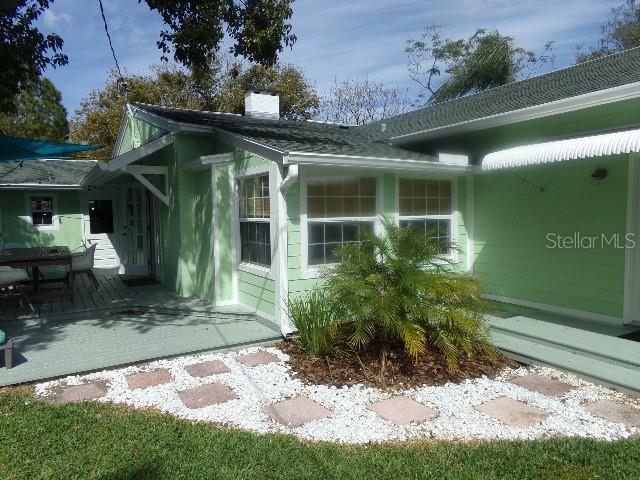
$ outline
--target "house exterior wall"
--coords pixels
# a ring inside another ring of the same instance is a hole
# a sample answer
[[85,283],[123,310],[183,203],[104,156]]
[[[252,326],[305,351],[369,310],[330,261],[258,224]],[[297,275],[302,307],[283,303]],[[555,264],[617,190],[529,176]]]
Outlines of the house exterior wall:
[[[305,269],[303,262],[304,236],[302,230],[304,226],[301,196],[301,185],[306,171],[303,166],[300,170],[300,177],[289,189],[286,196],[287,206],[288,234],[288,282],[290,295],[297,295],[311,290],[323,280],[319,277],[310,274]],[[458,250],[456,261],[453,268],[462,271],[467,270],[467,233],[465,225],[468,220],[467,201],[467,178],[460,176],[449,176],[453,183],[453,204],[456,221],[454,227]],[[380,220],[384,217],[397,221],[399,208],[398,201],[398,179],[403,178],[411,178],[417,175],[426,178],[443,178],[414,172],[392,172],[386,171],[379,175],[380,179],[378,184],[381,188],[378,215]],[[331,174],[340,173],[341,169],[328,168],[314,172]],[[371,170],[362,170],[360,175],[371,175]],[[349,171],[350,175],[356,171]]]
[[[26,247],[62,245],[75,249],[81,246],[83,237],[82,230],[82,209],[79,190],[0,190],[0,237],[3,243],[17,243]],[[38,196],[54,196],[54,213],[57,217],[58,225],[54,228],[36,228],[31,225],[28,198],[33,195]]]
[[[616,317],[622,317],[624,299],[625,249],[608,246],[592,248],[549,248],[558,243],[555,234],[550,242],[547,237],[548,233],[572,236],[577,233],[584,236],[619,235],[623,242],[626,231],[628,156],[589,159],[493,172],[475,176],[474,272],[481,278],[486,293],[523,301]],[[607,167],[609,176],[598,182],[590,177],[596,167]]]
[[[238,302],[251,308],[266,318],[274,321],[276,310],[276,291],[273,270],[277,261],[272,254],[272,266],[268,274],[257,273],[248,268],[244,268],[241,263],[238,268]],[[259,171],[261,175],[270,174],[272,162],[239,149],[235,154],[234,169],[236,179],[246,175],[252,175]],[[276,206],[274,199],[275,191],[271,191],[271,207],[272,213]],[[234,230],[240,226],[235,213],[234,217]],[[271,220],[272,240],[273,237],[274,222]],[[235,234],[239,240],[239,233],[235,230]],[[239,251],[236,251],[236,258],[239,258]],[[274,242],[272,241],[272,253],[274,249]],[[238,208],[235,204],[234,210]]]

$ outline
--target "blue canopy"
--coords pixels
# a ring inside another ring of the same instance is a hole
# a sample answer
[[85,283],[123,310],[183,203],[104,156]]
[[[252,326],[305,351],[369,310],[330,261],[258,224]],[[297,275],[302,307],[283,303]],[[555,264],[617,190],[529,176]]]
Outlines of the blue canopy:
[[101,147],[99,146],[62,143],[0,135],[0,162],[4,162],[28,160],[33,160],[49,158],[63,158],[72,153],[97,149]]

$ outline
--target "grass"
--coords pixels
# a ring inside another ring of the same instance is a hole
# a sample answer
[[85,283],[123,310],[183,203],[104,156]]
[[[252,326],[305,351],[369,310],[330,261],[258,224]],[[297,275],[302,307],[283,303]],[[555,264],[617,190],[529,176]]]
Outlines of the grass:
[[256,435],[206,424],[194,424],[152,411],[138,411],[121,406],[90,403],[55,406],[35,399],[23,391],[0,391],[0,479],[106,479],[113,480],[146,479],[332,479],[397,479],[401,478],[474,479],[636,479],[640,474],[640,440],[609,443],[586,440],[553,440],[530,442],[483,442],[464,444],[447,442],[352,446],[307,443],[282,435]]

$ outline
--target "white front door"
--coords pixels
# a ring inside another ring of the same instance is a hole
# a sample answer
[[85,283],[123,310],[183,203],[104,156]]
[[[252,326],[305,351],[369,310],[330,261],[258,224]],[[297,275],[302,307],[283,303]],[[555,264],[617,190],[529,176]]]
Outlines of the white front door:
[[88,191],[84,196],[84,220],[83,224],[84,240],[87,247],[97,244],[94,260],[94,268],[117,272],[120,267],[121,262],[118,250],[119,237],[117,228],[119,220],[118,211],[118,190],[114,191],[104,190]]
[[146,195],[144,189],[138,186],[127,186],[123,188],[123,204],[124,210],[123,214],[122,235],[122,249],[124,273],[132,275],[149,275],[148,229],[147,228],[148,224]]

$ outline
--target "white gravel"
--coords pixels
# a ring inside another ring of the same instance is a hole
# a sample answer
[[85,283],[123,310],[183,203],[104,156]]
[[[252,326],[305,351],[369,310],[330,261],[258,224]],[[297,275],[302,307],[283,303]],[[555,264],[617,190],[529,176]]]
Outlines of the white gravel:
[[[49,397],[56,387],[81,384],[93,381],[105,381],[109,386],[107,395],[98,401],[121,403],[137,407],[155,407],[162,411],[190,420],[212,422],[260,433],[285,432],[305,439],[351,443],[363,443],[422,438],[467,440],[474,439],[533,439],[556,436],[582,437],[607,440],[623,439],[639,434],[638,429],[607,421],[589,414],[583,407],[585,403],[602,399],[612,399],[638,405],[638,399],[584,381],[572,375],[549,368],[533,367],[506,370],[496,379],[480,378],[466,381],[462,383],[419,387],[391,393],[380,389],[357,386],[339,388],[320,385],[307,385],[296,379],[287,363],[288,355],[275,348],[248,348],[240,352],[194,355],[113,370],[107,370],[82,376],[72,376],[36,385],[35,392],[38,397]],[[539,408],[550,414],[543,422],[528,428],[513,428],[477,411],[472,407],[501,396],[507,396]],[[332,411],[330,416],[295,428],[282,425],[269,418],[263,411],[264,406],[300,395],[307,396]],[[421,424],[398,426],[383,419],[366,407],[373,402],[400,394],[405,395],[438,411],[438,416]],[[239,398],[220,404],[197,409],[187,409],[176,392],[206,383],[224,383],[233,389]],[[509,383],[508,379],[534,372],[560,380],[576,387],[561,398],[551,398]],[[134,373],[158,368],[170,369],[174,379],[172,383],[138,390],[129,390],[125,377]],[[214,359],[221,360],[231,369],[230,373],[217,374],[204,378],[193,378],[184,370],[184,366]],[[274,353],[282,362],[248,367],[234,360],[238,354],[253,352],[259,349]]]

